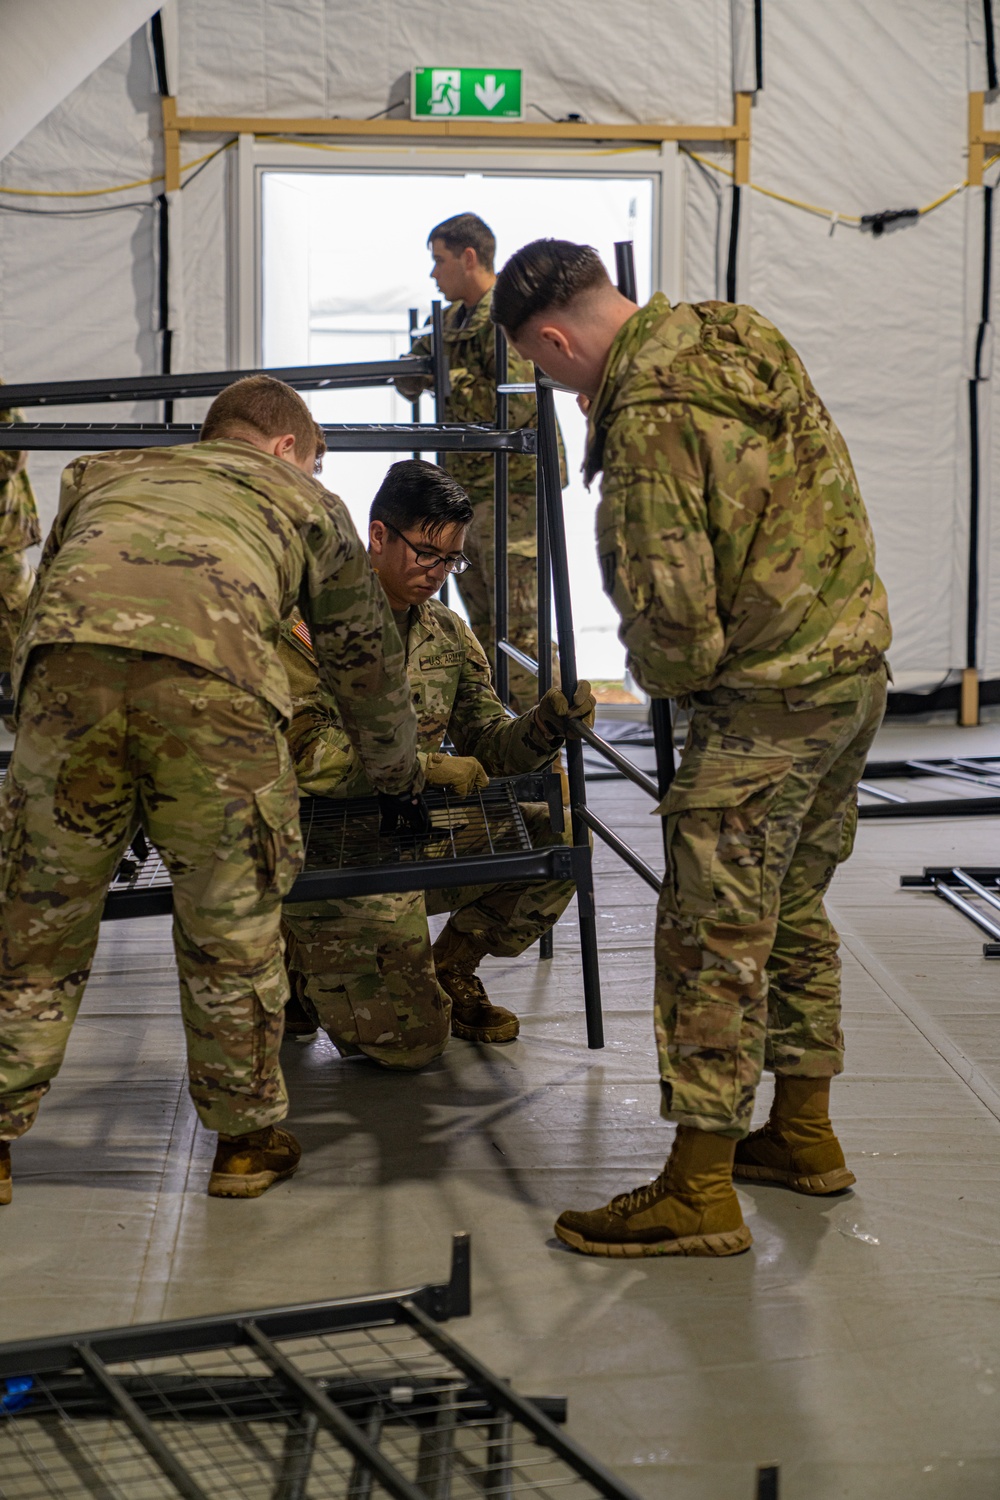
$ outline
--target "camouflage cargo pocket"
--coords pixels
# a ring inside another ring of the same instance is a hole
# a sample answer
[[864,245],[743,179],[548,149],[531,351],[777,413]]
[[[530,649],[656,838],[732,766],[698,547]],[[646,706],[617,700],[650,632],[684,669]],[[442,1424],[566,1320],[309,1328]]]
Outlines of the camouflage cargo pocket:
[[269,887],[276,889],[282,897],[288,894],[302,866],[303,846],[300,826],[298,789],[293,766],[288,765],[271,784],[254,792],[258,824],[258,840]]
[[0,897],[7,897],[16,887],[16,875],[19,867],[24,841],[24,831],[22,814],[27,798],[27,791],[8,773],[0,794]]
[[838,864],[843,863],[850,858],[854,848],[858,824],[858,794],[856,788],[845,812],[837,860]]
[[771,841],[770,820],[773,803],[793,763],[790,757],[748,757],[708,751],[693,756],[681,769],[658,810],[667,817],[670,864],[667,876],[676,911],[698,916],[711,914],[726,922],[758,922],[777,898],[778,882],[767,877]]

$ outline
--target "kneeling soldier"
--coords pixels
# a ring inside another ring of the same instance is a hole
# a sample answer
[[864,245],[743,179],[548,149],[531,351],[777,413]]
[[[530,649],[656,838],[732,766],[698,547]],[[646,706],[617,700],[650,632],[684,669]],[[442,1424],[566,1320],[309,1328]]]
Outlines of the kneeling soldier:
[[[389,1067],[420,1068],[444,1050],[450,1022],[453,1035],[479,1042],[507,1042],[518,1035],[518,1016],[490,1002],[476,971],[485,955],[518,956],[556,922],[572,896],[572,881],[539,884],[504,884],[287,904],[284,911],[289,966],[298,996],[345,1054],[360,1052]],[[444,470],[423,461],[409,460],[392,465],[370,509],[369,551],[406,648],[407,666],[418,723],[419,757],[429,785],[451,787],[462,797],[487,784],[489,776],[527,773],[550,765],[576,719],[592,720],[594,703],[587,683],[580,684],[572,707],[557,688],[549,691],[537,706],[516,719],[508,716],[492,687],[485,653],[462,619],[433,597],[447,574],[465,567],[462,545],[474,511],[464,491]],[[289,738],[301,789],[310,794],[347,797],[368,794],[372,785],[318,676],[307,630],[286,628],[284,658],[296,706]],[[535,847],[563,839],[552,831],[547,806],[521,805]],[[426,913],[452,912],[432,950]],[[457,753],[440,753],[446,735]]]
[[320,671],[373,784],[397,798],[423,784],[402,650],[390,611],[344,505],[311,477],[324,440],[302,399],[288,387],[263,374],[235,383],[213,402],[197,445],[81,457],[65,471],[60,506],[14,662],[19,726],[0,811],[0,1203],[11,1200],[9,1141],[28,1131],[59,1067],[90,971],[106,891],[129,840],[140,826],[163,856],[173,882],[174,932],[192,1097],[203,1125],[220,1134],[208,1192],[251,1198],[296,1169],[300,1149],[290,1133],[275,1128],[288,1109],[279,1056],[287,989],[280,931],[280,906],[302,863],[298,791],[282,728],[291,711],[287,679],[277,654],[280,624],[300,602],[310,622]]

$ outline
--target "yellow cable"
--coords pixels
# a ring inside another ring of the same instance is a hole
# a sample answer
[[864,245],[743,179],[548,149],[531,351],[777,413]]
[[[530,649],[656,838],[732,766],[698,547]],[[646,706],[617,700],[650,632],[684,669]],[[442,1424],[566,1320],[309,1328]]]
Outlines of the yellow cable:
[[[840,214],[834,210],[786,195],[752,182],[748,186],[755,192],[788,205],[827,219],[850,224],[861,224],[861,216],[850,214]],[[928,214],[964,190],[969,184],[965,181],[941,195],[930,203],[917,210],[920,216]],[[732,178],[735,173],[705,155],[680,147],[686,155],[717,172]],[[989,160],[984,166],[984,171],[1000,159],[1000,153]]]
[[[83,190],[68,190],[58,191],[22,189],[0,186],[0,193],[11,195],[50,198],[82,198],[115,194],[162,181],[164,177],[163,172],[154,176],[108,187]],[[218,152],[214,150],[180,167],[182,173],[201,165]]]

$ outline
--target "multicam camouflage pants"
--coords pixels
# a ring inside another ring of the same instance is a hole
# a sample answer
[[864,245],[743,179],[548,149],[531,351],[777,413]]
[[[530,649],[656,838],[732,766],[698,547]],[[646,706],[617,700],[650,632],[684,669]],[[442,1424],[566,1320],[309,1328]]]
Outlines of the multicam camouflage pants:
[[[508,502],[508,640],[536,661],[538,657],[536,505],[534,494],[510,494]],[[468,532],[464,549],[472,566],[455,580],[469,616],[471,629],[484,648],[491,667],[495,664],[494,547],[494,503],[492,493],[485,499],[476,492],[471,495],[476,511]],[[526,712],[537,700],[537,680],[527,670],[509,658],[510,703],[517,713]],[[553,655],[553,682],[559,683],[558,669]]]
[[33,586],[35,574],[24,551],[10,551],[0,547],[0,673],[9,673],[14,646],[24,616],[25,608]]
[[746,693],[726,690],[696,695],[681,767],[665,801],[670,860],[657,912],[655,1019],[664,1118],[741,1139],[748,1130],[762,1067],[784,1075],[827,1078],[843,1070],[838,939],[822,902],[837,865],[851,853],[857,818],[857,784],[884,712],[887,681],[884,666],[869,674],[798,690]]
[[17,737],[0,807],[0,1139],[14,1139],[32,1126],[40,1100],[58,1071],[92,964],[105,893],[128,840],[140,825],[164,857],[174,884],[174,932],[192,1097],[202,1122],[210,1129],[239,1135],[284,1118],[288,1103],[278,1059],[287,989],[280,934],[280,905],[302,863],[297,786],[277,716],[270,706],[200,668],[169,657],[85,644],[43,648],[32,654],[20,699]]
[[[515,883],[441,889],[395,895],[285,904],[284,915],[288,965],[296,993],[313,1011],[340,1051],[364,1054],[389,1068],[421,1068],[443,1051],[449,1034],[450,1002],[436,981],[427,916],[451,911],[450,926],[474,938],[484,955],[518,956],[558,920],[575,891],[571,880],[530,885]],[[546,806],[522,803],[522,811],[535,848],[563,841],[569,835],[553,832]]]

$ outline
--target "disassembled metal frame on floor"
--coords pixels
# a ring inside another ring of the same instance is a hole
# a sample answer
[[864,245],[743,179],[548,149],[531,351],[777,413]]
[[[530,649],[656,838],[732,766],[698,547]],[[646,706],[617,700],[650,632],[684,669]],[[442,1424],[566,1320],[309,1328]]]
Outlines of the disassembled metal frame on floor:
[[[922,875],[904,875],[900,877],[900,885],[905,888],[930,889],[939,897],[957,910],[991,939],[982,945],[983,957],[990,959],[1000,958],[1000,867],[957,866],[925,867]],[[974,895],[997,915],[992,917],[971,902],[969,896]]]
[[[991,816],[1000,814],[1000,757],[958,757],[926,760],[920,759],[868,762],[858,791],[879,799],[877,803],[859,805],[859,817],[867,819],[908,818],[949,818],[971,816]],[[997,789],[997,796],[930,799],[910,799],[899,792],[872,784],[886,780],[911,780],[919,778],[932,778]]]
[[400,1500],[511,1500],[557,1493],[582,1500],[639,1500],[638,1495],[559,1429],[567,1413],[564,1399],[521,1397],[444,1331],[440,1323],[471,1311],[469,1236],[454,1237],[450,1280],[398,1292],[0,1345],[0,1493],[8,1500],[158,1500],[179,1496],[191,1500],[369,1500],[376,1492]]

